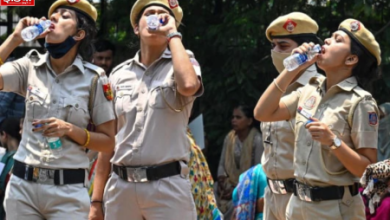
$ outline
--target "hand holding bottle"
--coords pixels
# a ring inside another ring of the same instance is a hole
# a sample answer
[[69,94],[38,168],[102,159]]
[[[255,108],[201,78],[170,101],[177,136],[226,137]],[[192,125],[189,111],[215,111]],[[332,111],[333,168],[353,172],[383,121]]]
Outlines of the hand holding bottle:
[[170,33],[177,32],[176,23],[176,22],[175,18],[168,14],[161,14],[159,15],[152,15],[148,16],[147,21],[149,29],[149,31],[156,32],[154,33],[165,35],[163,36],[167,36]]
[[321,51],[321,49],[320,45],[314,45],[314,43],[303,43],[302,45],[292,51],[292,55],[291,56],[286,58],[283,63],[286,69],[286,70],[291,72],[297,70],[295,71],[300,72],[303,70],[307,68],[316,62],[319,54]]
[[[41,23],[47,23],[41,21],[47,21],[45,17],[43,17],[40,19],[32,17],[23,17],[18,23],[13,33],[14,37],[22,43],[24,40],[22,36],[22,34],[23,30],[31,26],[33,26],[37,25]],[[37,39],[42,38],[43,38],[52,30],[47,26],[45,26],[44,31],[40,33],[40,34]],[[35,36],[34,40],[36,38]]]

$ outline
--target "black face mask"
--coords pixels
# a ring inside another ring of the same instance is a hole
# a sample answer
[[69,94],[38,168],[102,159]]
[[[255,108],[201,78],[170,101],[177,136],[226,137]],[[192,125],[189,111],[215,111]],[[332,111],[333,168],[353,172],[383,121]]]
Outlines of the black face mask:
[[54,59],[58,59],[62,57],[77,43],[73,38],[74,37],[70,36],[63,42],[58,44],[55,44],[45,43],[45,47],[48,51],[52,58],[53,57]]

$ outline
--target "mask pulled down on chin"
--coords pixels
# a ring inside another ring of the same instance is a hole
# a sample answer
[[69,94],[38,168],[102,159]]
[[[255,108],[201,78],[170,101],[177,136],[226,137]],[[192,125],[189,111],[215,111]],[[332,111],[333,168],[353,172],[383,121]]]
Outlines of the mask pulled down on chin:
[[284,65],[283,64],[284,59],[290,56],[292,54],[290,53],[285,53],[277,52],[273,50],[271,50],[271,56],[273,63],[279,74],[285,69]]

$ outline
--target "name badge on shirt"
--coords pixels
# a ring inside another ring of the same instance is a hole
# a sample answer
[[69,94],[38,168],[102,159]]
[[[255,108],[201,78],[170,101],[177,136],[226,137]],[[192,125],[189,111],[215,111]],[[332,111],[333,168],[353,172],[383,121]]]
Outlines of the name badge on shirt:
[[29,86],[28,89],[30,92],[30,93],[35,95],[42,99],[45,99],[45,95],[41,90],[40,92],[39,88]]
[[128,85],[124,84],[125,85],[117,85],[116,89],[118,90],[116,91],[125,90],[131,90],[132,89],[132,85]]
[[297,112],[307,119],[310,119],[312,115],[310,114],[312,113],[310,113],[301,107],[298,107]]

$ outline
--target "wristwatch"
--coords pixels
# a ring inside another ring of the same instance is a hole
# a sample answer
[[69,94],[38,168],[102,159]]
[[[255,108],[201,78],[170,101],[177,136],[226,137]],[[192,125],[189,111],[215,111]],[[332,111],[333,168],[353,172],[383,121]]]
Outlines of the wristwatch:
[[336,135],[335,138],[334,137],[333,142],[331,146],[329,147],[333,150],[338,149],[341,145],[342,142],[341,141]]

